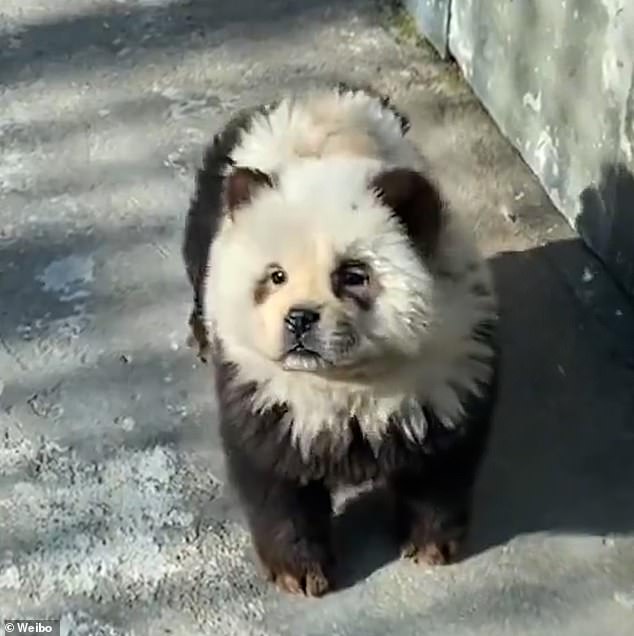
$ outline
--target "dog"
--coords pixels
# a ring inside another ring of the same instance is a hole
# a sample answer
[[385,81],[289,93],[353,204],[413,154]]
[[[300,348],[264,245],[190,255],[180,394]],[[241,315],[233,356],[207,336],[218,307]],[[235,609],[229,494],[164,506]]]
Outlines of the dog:
[[230,479],[242,502],[257,555],[271,580],[288,592],[320,597],[335,586],[335,566],[331,536],[332,494],[341,486],[373,482],[385,484],[395,505],[395,527],[405,555],[421,563],[439,565],[457,560],[469,525],[473,485],[485,451],[496,400],[499,352],[497,342],[498,306],[490,271],[472,235],[445,201],[414,144],[408,138],[409,120],[385,98],[371,89],[342,86],[319,88],[240,112],[214,138],[206,150],[187,216],[182,254],[195,299],[190,317],[191,338],[203,359],[212,361],[220,418],[220,428]]

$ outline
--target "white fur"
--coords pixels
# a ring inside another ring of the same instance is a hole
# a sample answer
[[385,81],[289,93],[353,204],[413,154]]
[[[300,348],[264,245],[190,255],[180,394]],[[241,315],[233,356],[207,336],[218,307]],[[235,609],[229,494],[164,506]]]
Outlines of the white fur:
[[[278,187],[260,191],[247,209],[222,225],[211,250],[205,305],[211,328],[222,340],[227,357],[238,364],[240,381],[255,381],[258,387],[252,407],[256,412],[281,401],[289,405],[288,425],[299,448],[307,455],[316,436],[325,428],[346,441],[348,417],[355,416],[369,442],[378,444],[392,414],[401,413],[404,430],[412,439],[422,439],[428,427],[418,401],[427,401],[447,426],[454,426],[462,415],[461,395],[478,390],[478,383],[487,380],[491,370],[485,360],[493,357],[490,348],[473,339],[471,329],[481,321],[496,317],[496,305],[492,291],[486,296],[469,291],[476,282],[491,291],[490,275],[470,237],[452,215],[440,237],[434,271],[424,266],[398,223],[367,186],[372,176],[393,165],[421,168],[421,160],[412,145],[402,136],[398,119],[377,100],[360,93],[339,95],[328,93],[284,102],[269,114],[259,116],[232,155],[236,163],[278,175]],[[258,338],[261,334],[253,307],[252,285],[268,263],[285,259],[303,264],[316,285],[327,276],[335,254],[351,249],[370,262],[383,289],[372,313],[371,337],[385,344],[386,356],[369,362],[365,375],[336,378],[285,370],[259,349]]]
[[341,94],[332,91],[316,92],[304,96],[284,99],[273,111],[255,116],[248,133],[230,155],[238,165],[253,167],[268,173],[274,173],[301,158],[334,156],[338,155],[372,157],[391,164],[411,166],[421,159],[410,142],[404,142],[399,119],[391,110],[382,106],[379,100],[361,92],[352,92]]

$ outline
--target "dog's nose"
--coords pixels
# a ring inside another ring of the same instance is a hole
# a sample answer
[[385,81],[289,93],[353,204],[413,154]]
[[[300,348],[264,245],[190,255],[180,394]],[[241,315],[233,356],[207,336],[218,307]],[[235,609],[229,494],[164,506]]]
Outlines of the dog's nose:
[[298,337],[309,331],[311,327],[319,321],[320,316],[319,312],[313,309],[302,307],[293,307],[288,312],[285,318],[285,323],[288,330],[294,335]]

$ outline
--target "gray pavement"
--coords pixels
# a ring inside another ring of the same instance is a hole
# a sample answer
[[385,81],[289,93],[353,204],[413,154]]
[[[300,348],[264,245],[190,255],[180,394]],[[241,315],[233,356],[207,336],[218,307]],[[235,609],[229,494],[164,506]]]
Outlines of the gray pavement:
[[[298,636],[449,635],[632,636],[634,632],[634,314],[630,305],[555,212],[525,165],[500,134],[453,67],[439,61],[429,49],[403,40],[403,21],[378,12],[374,2],[307,0],[3,0],[0,9],[0,617],[63,617],[63,634],[102,635],[136,634]],[[451,202],[467,215],[493,264],[504,310],[502,396],[491,447],[480,479],[469,557],[459,565],[428,571],[398,560],[387,537],[382,499],[365,496],[345,507],[336,525],[343,567],[342,589],[319,602],[285,597],[261,582],[255,572],[241,516],[225,483],[208,372],[184,345],[190,297],[179,254],[184,215],[203,144],[234,110],[316,82],[341,78],[373,83],[412,115],[414,136],[428,156]]]

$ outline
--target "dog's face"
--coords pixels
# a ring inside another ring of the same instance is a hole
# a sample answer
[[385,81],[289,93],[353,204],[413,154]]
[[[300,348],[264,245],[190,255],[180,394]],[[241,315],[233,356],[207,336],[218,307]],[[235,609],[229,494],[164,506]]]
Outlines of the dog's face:
[[441,221],[440,201],[435,189],[422,175],[408,170],[379,171],[374,161],[357,160],[308,161],[274,178],[248,169],[238,169],[226,178],[225,190],[228,218],[213,246],[210,265],[210,303],[219,336],[234,346],[271,362],[289,372],[344,374],[381,358],[415,354],[433,318],[435,284],[427,265],[427,258],[432,256]]

